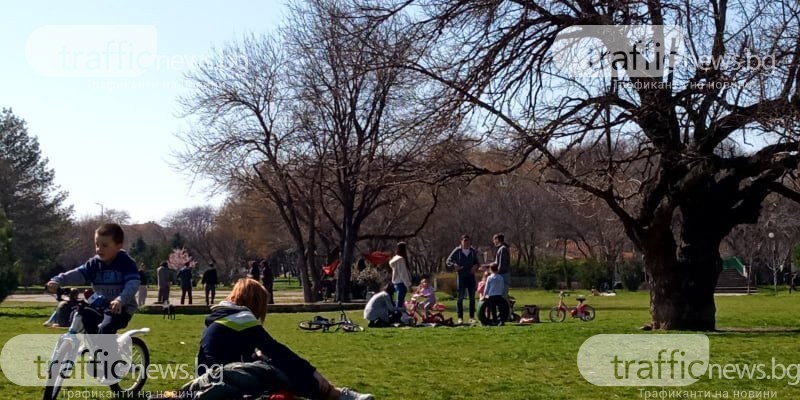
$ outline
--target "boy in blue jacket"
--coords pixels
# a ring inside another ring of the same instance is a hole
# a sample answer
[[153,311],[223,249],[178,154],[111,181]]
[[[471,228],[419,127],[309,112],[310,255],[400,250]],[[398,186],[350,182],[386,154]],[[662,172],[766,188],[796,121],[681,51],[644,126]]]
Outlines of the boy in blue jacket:
[[115,334],[118,330],[126,327],[137,309],[138,305],[135,296],[138,291],[140,280],[136,262],[122,249],[124,240],[124,232],[121,226],[115,223],[106,223],[97,228],[95,232],[95,251],[96,255],[78,267],[53,277],[46,285],[47,291],[54,294],[60,286],[90,284],[96,294],[104,296],[110,303],[111,321],[99,329],[95,323],[85,323],[87,333]]

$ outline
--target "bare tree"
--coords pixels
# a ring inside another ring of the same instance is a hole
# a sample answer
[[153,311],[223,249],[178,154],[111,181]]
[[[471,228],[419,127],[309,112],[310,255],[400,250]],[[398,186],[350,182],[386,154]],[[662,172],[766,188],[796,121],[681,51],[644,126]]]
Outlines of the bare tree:
[[337,300],[346,300],[356,245],[359,240],[380,237],[384,239],[409,237],[418,232],[435,206],[435,185],[433,191],[434,200],[414,230],[403,232],[372,231],[362,235],[362,227],[377,210],[397,207],[406,196],[408,189],[421,182],[436,184],[441,182],[440,170],[428,167],[441,161],[432,155],[440,143],[449,140],[446,129],[433,129],[427,118],[414,107],[419,108],[420,81],[403,68],[377,68],[414,57],[418,52],[414,41],[391,24],[375,26],[369,21],[351,17],[354,10],[343,2],[326,0],[312,0],[291,5],[291,28],[286,30],[286,45],[293,62],[290,66],[298,96],[304,139],[313,146],[322,169],[320,176],[322,213],[338,234],[342,265],[337,282]]
[[309,174],[302,160],[314,159],[308,156],[307,148],[297,136],[297,121],[292,104],[290,78],[286,73],[288,60],[276,40],[265,37],[248,36],[241,43],[228,45],[210,60],[200,65],[189,77],[195,87],[195,93],[183,99],[187,114],[198,118],[197,127],[183,136],[188,150],[179,155],[182,165],[189,165],[194,172],[210,177],[220,186],[229,188],[236,192],[246,191],[258,193],[275,205],[298,251],[306,256],[297,259],[306,302],[315,300],[308,269],[314,265],[315,199],[319,196],[314,184],[314,174]]
[[215,227],[216,211],[212,206],[198,206],[177,211],[166,218],[166,222],[168,226],[183,236],[186,241],[187,250],[194,255],[196,259],[206,262],[218,263],[214,256],[214,252],[212,240],[213,231]]
[[[395,6],[389,2],[369,2],[368,14],[376,20],[416,19],[409,29],[430,47],[427,57],[407,66],[449,89],[453,113],[483,120],[491,139],[507,145],[510,169],[532,155],[551,168],[551,183],[578,188],[603,200],[618,217],[628,237],[644,255],[651,291],[651,326],[657,329],[714,330],[715,322],[714,288],[722,265],[719,250],[722,239],[737,225],[757,222],[764,198],[774,192],[800,201],[800,194],[783,184],[798,165],[798,95],[800,52],[800,5],[794,0],[729,2],[724,0],[644,1],[447,1],[409,0]],[[611,64],[608,58],[577,58],[578,74],[557,62],[569,52],[569,39],[589,35],[587,26],[602,27],[617,36],[604,42],[610,49],[623,43],[630,51],[622,64]],[[619,34],[626,25],[650,25],[648,45],[665,44],[669,52],[636,51],[633,39]],[[673,64],[663,25],[681,26],[687,43],[678,49],[689,61]],[[660,60],[658,73],[639,74],[636,65],[645,66],[647,52]],[[593,70],[610,73],[582,74]]]

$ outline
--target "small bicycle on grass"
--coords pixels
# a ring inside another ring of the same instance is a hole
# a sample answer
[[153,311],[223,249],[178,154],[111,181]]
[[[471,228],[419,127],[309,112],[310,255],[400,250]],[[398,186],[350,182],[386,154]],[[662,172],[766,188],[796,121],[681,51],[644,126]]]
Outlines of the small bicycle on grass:
[[307,321],[301,321],[298,325],[300,329],[313,331],[316,330],[321,330],[324,332],[328,332],[333,327],[335,327],[335,332],[341,330],[345,332],[360,332],[365,329],[349,319],[346,314],[343,306],[340,302],[340,313],[338,322],[335,318],[328,319],[321,316],[315,316],[314,319]]
[[[103,351],[101,344],[93,341],[91,335],[78,335],[87,333],[84,318],[88,321],[94,321],[103,320],[109,311],[107,301],[101,296],[92,296],[88,299],[79,301],[73,312],[72,322],[67,332],[62,335],[57,342],[48,365],[48,378],[43,396],[44,400],[58,399],[65,380],[80,372],[75,369],[86,363],[79,363],[79,358],[91,357]],[[117,382],[109,384],[110,390],[117,395],[126,398],[131,398],[143,388],[147,378],[146,371],[149,365],[149,351],[144,341],[136,336],[149,332],[149,328],[143,328],[128,331],[117,336],[114,345],[119,346],[118,353],[123,366],[128,368]],[[66,291],[60,287],[55,294],[60,298]],[[106,378],[99,376],[96,378],[102,382]],[[122,345],[130,342],[130,347]],[[112,376],[119,372],[114,370]]]
[[579,296],[575,299],[580,303],[574,307],[568,306],[563,302],[566,295],[562,290],[559,295],[559,303],[550,310],[549,319],[553,322],[563,322],[565,319],[568,312],[573,318],[577,318],[585,322],[592,321],[595,317],[595,312],[594,308],[583,302],[587,299],[583,296]]
[[453,318],[445,318],[443,311],[445,310],[445,306],[439,303],[431,304],[426,308],[424,301],[427,297],[420,294],[416,294],[411,297],[411,299],[405,302],[405,313],[408,315],[409,319],[413,319],[413,324],[415,325],[419,322],[426,324],[433,324],[433,326],[443,325],[444,326],[454,326]]

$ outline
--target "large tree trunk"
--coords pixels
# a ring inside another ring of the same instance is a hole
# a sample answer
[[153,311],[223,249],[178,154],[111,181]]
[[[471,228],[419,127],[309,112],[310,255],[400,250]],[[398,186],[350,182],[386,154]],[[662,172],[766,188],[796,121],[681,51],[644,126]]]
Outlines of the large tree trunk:
[[[719,232],[715,232],[708,228],[697,230],[697,223],[702,221],[692,221],[688,223],[684,220],[678,247],[670,228],[662,229],[660,233],[651,238],[643,249],[651,292],[650,309],[653,329],[710,331],[715,329],[715,313],[714,292],[722,265],[719,249],[722,238]],[[708,218],[703,218],[703,223],[709,223]]]
[[673,263],[665,263],[661,260],[648,260],[648,268],[650,272],[648,278],[651,288],[651,298],[650,307],[654,329],[692,330],[705,331],[715,330],[715,314],[714,291],[717,281],[718,274],[721,269],[721,258],[700,256]]
[[338,270],[338,276],[336,290],[336,300],[340,302],[346,302],[350,300],[350,287],[351,273],[354,257],[356,234],[351,222],[352,218],[346,218],[343,227],[343,235],[341,261]]
[[312,289],[312,285],[309,278],[308,267],[308,262],[305,254],[301,254],[298,258],[298,270],[300,275],[303,292],[304,302],[311,302],[315,301]]

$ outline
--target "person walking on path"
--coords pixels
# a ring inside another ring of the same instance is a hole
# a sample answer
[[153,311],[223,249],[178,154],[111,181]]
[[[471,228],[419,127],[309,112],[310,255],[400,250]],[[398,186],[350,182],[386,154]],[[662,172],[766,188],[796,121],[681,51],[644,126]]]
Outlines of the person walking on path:
[[405,307],[405,296],[411,286],[411,280],[407,260],[407,246],[405,242],[398,242],[396,248],[396,255],[389,261],[389,265],[392,271],[392,277],[391,281],[397,294],[396,308],[401,309]]
[[460,241],[460,245],[453,250],[447,259],[446,265],[457,273],[457,310],[458,324],[463,323],[463,301],[466,295],[469,299],[469,313],[470,323],[474,323],[475,311],[475,299],[476,283],[475,274],[480,266],[476,250],[471,247],[471,238],[466,234],[461,236]]
[[[205,297],[205,301],[206,305],[216,304],[215,303],[216,286],[218,283],[218,276],[217,271],[213,263],[209,263],[209,268],[203,274],[201,279],[201,283],[204,287]],[[210,302],[209,299],[209,294],[210,296]]]
[[158,296],[156,304],[162,304],[169,301],[169,296],[171,281],[170,276],[171,274],[166,261],[162,261],[157,270],[157,276]]
[[181,288],[181,304],[182,306],[185,302],[186,295],[188,294],[188,304],[191,305],[192,303],[192,269],[191,265],[188,260],[178,273],[177,275]]
[[268,261],[265,259],[260,262],[261,268],[261,274],[262,282],[263,286],[267,289],[268,293],[268,304],[274,304],[274,295],[273,291],[274,283],[274,276],[273,272],[270,267]]
[[253,260],[254,261],[248,261],[248,272],[247,277],[248,277],[257,281],[260,281],[260,270],[259,265],[257,261]]
[[147,284],[148,286],[148,279],[147,275],[145,271],[145,267],[142,263],[138,270],[139,275],[140,279],[140,283],[138,291],[138,303],[139,307],[144,306],[146,300],[148,289]]

